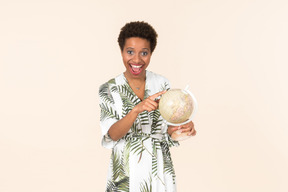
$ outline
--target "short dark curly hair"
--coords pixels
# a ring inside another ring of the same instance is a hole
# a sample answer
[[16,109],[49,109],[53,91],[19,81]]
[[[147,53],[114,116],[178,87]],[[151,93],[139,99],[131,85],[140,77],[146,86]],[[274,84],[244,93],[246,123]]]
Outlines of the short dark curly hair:
[[157,43],[157,39],[158,35],[153,27],[149,24],[143,21],[133,21],[135,22],[126,23],[124,27],[122,27],[120,33],[118,37],[118,43],[120,47],[121,51],[123,51],[126,39],[130,38],[131,37],[137,37],[145,39],[149,41],[150,43],[150,47],[151,53],[153,52],[155,48]]

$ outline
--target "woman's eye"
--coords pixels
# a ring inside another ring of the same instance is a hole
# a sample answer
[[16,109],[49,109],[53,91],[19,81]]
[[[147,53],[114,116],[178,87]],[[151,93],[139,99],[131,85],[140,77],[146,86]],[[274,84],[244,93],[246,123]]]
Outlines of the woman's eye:
[[148,54],[148,52],[142,52],[143,57],[144,56],[147,56]]
[[130,50],[128,50],[127,53],[131,55],[133,55],[134,52]]

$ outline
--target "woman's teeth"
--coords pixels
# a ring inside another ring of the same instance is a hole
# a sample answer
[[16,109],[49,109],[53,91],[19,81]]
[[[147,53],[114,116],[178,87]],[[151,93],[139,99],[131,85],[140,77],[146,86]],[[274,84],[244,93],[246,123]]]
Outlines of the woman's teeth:
[[142,66],[140,65],[130,65],[134,68],[140,68]]

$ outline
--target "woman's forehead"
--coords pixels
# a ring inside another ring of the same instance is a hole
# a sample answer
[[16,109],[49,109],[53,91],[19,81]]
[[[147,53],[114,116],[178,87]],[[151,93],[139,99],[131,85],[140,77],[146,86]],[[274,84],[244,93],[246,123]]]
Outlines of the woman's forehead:
[[132,38],[127,38],[125,41],[125,47],[128,48],[128,47],[130,48],[134,48],[149,49],[150,47],[150,43],[147,39],[136,37],[130,37]]

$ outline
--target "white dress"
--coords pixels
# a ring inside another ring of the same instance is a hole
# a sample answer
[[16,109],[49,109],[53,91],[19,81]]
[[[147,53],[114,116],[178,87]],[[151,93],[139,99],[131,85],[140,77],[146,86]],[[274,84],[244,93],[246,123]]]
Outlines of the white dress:
[[[179,146],[178,142],[172,140],[167,131],[167,126],[164,122],[158,110],[150,112],[145,111],[139,114],[133,125],[125,136],[117,141],[113,141],[108,134],[109,127],[122,118],[135,106],[141,101],[132,90],[127,81],[123,73],[102,85],[99,90],[100,104],[101,113],[100,116],[100,123],[102,131],[102,145],[106,148],[112,149],[107,181],[106,191],[112,191],[149,192],[176,192],[175,173],[170,154],[169,147],[174,146]],[[146,75],[145,94],[144,99],[158,92],[169,89],[169,83],[167,79],[152,72],[146,71]]]

